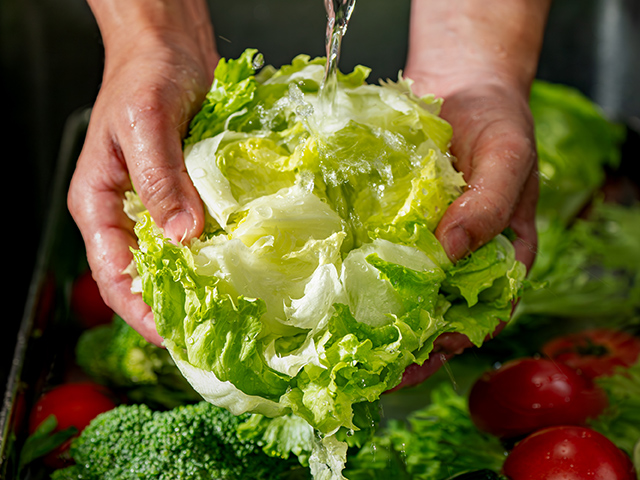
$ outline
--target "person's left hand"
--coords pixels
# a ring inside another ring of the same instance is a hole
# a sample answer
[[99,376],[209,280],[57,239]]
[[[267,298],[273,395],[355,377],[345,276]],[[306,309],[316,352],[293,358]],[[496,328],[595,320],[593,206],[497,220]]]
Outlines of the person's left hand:
[[[451,147],[456,169],[463,173],[467,186],[462,195],[448,207],[435,232],[451,260],[457,262],[510,227],[515,235],[514,245],[516,256],[529,270],[533,264],[537,250],[536,207],[538,196],[537,158],[533,119],[528,102],[529,89],[535,72],[546,12],[547,4],[532,5],[515,0],[494,5],[492,12],[481,14],[475,10],[488,8],[468,1],[455,16],[447,2],[424,2],[414,0],[412,42],[404,76],[414,82],[412,88],[417,95],[432,94],[443,99],[441,116],[451,124],[453,132]],[[412,365],[406,371],[400,387],[418,384],[432,375],[447,361],[473,345],[466,336],[458,333],[447,333],[436,339],[433,353],[422,366]],[[501,321],[490,337],[497,335],[505,325]]]
[[[506,84],[480,84],[474,82],[447,93],[444,99],[441,116],[451,123],[453,130],[451,150],[456,159],[456,168],[463,173],[467,186],[465,192],[450,206],[438,225],[436,235],[453,261],[457,261],[487,242],[509,226],[516,237],[514,244],[517,258],[529,269],[534,262],[537,245],[535,218],[538,190],[537,158],[532,118],[526,97],[517,89]],[[437,371],[447,360],[473,345],[463,334],[449,333],[438,338],[432,355],[422,367],[412,366],[405,373],[403,387],[419,383]],[[418,94],[445,90],[429,79],[422,77],[414,86]],[[502,322],[492,336],[496,335],[503,327]],[[455,84],[452,80],[447,82],[448,87]]]

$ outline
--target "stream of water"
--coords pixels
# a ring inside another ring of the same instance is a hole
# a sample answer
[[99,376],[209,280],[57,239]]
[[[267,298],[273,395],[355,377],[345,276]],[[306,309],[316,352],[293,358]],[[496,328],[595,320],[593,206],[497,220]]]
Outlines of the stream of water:
[[342,40],[345,34],[352,14],[355,6],[355,0],[324,0],[325,7],[327,15],[327,24],[325,40],[326,44],[326,55],[327,59],[325,69],[324,79],[320,89],[320,104],[324,115],[332,115],[334,111],[338,85],[337,76]]

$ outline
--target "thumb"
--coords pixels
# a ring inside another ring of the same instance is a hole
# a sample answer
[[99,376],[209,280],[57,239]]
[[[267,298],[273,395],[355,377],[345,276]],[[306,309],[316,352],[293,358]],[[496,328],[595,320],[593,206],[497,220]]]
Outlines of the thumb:
[[500,142],[492,142],[488,150],[476,152],[468,182],[468,188],[455,202],[450,205],[440,222],[436,231],[436,235],[453,261],[460,259],[489,241],[507,227],[516,213],[525,209],[524,217],[528,220],[532,220],[535,213],[535,201],[528,201],[530,197],[535,199],[536,188],[535,177],[535,150],[527,137],[516,135],[492,137],[500,138]]

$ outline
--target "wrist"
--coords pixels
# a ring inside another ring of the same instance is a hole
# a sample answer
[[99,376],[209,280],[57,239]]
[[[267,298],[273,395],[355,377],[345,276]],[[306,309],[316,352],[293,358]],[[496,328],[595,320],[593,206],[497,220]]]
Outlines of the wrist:
[[101,33],[107,59],[112,58],[135,56],[136,51],[146,51],[150,49],[166,47],[177,48],[194,57],[203,65],[214,66],[218,59],[208,8],[204,0],[177,0],[171,1],[145,0],[88,0],[97,22]]
[[444,97],[480,82],[519,91],[526,97],[536,72],[550,0],[499,0],[492,2],[479,2],[475,0],[413,0],[411,19],[409,45],[405,75],[420,83],[416,87],[430,89],[419,93],[432,93]]

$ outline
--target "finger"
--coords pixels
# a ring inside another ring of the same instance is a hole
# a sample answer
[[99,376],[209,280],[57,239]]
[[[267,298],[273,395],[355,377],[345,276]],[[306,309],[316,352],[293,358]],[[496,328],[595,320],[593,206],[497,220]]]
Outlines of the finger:
[[534,263],[537,251],[538,240],[536,226],[536,210],[539,193],[539,178],[537,169],[534,165],[534,170],[528,179],[523,192],[520,202],[516,208],[510,222],[510,226],[516,237],[513,243],[516,251],[516,259],[523,263],[529,271]]
[[440,335],[434,342],[434,352],[444,353],[448,355],[459,355],[466,349],[473,345],[467,336],[461,333],[455,332],[449,332]]
[[421,365],[416,364],[412,364],[407,367],[403,373],[402,380],[398,385],[387,392],[388,393],[404,388],[414,386],[420,384],[440,370],[453,355],[440,352],[432,352],[428,359]]
[[[450,332],[439,335],[434,342],[434,348],[428,359],[422,365],[414,364],[409,365],[405,370],[400,384],[388,391],[394,391],[403,388],[417,385],[426,380],[438,371],[450,360],[457,355],[459,355],[469,348],[474,346],[466,335],[456,332]],[[500,333],[507,324],[501,320],[492,333],[486,336],[485,341],[489,341]]]
[[140,295],[131,294],[131,277],[124,272],[133,259],[130,248],[137,246],[132,231],[132,223],[123,212],[123,204],[124,192],[130,184],[114,147],[107,142],[95,140],[89,132],[69,189],[68,202],[69,209],[83,237],[85,243],[88,262],[103,298],[108,305],[148,341],[160,346],[163,340],[157,333],[150,307],[144,303]]
[[512,123],[507,115],[489,119],[480,132],[472,132],[473,127],[459,129],[459,135],[477,139],[470,147],[464,146],[459,150],[469,150],[455,153],[460,160],[460,169],[464,175],[468,185],[467,190],[447,209],[436,230],[436,235],[442,243],[450,258],[455,261],[489,241],[507,227],[521,199],[524,186],[531,175],[535,162],[535,148],[531,136],[523,132],[523,126]]
[[184,162],[180,130],[183,123],[184,112],[176,107],[176,111],[171,111],[161,91],[157,96],[152,91],[150,97],[137,98],[135,103],[128,108],[126,121],[120,124],[128,126],[119,131],[118,135],[133,183],[142,201],[156,223],[164,229],[165,235],[176,243],[198,236],[202,231],[204,224],[204,211],[202,202],[187,172]]

